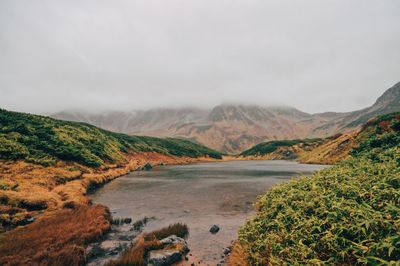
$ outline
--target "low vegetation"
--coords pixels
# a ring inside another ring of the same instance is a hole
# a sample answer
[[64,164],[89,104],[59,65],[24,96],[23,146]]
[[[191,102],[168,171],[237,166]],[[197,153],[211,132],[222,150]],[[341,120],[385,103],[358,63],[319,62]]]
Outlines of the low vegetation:
[[81,206],[74,209],[64,209],[51,214],[49,217],[43,217],[31,224],[5,233],[0,236],[0,265],[83,265],[85,261],[85,248],[86,244],[99,239],[110,229],[110,215],[108,211],[104,206],[96,205],[91,207],[85,206]]
[[[85,261],[85,248],[87,244],[102,236],[110,227],[111,221],[107,209],[102,206],[90,207],[90,200],[85,196],[88,191],[117,177],[141,168],[146,165],[186,163],[201,160],[197,157],[209,157],[202,159],[221,158],[221,154],[191,141],[169,138],[165,139],[131,136],[110,132],[87,124],[57,120],[47,117],[0,110],[0,234],[0,265],[82,265]],[[127,223],[132,221],[115,219],[115,223]]]
[[255,218],[249,221],[239,232],[240,243],[246,250],[250,264],[257,265],[397,265],[400,260],[400,122],[399,113],[381,117],[366,124],[356,139],[359,145],[352,150],[350,158],[337,165],[319,172],[310,177],[305,177],[277,186],[258,199],[257,206],[259,211]]
[[309,150],[324,142],[324,139],[306,139],[302,140],[298,139],[294,140],[282,140],[270,141],[258,144],[251,148],[242,152],[240,155],[242,156],[249,157],[249,156],[262,157],[266,155],[270,155],[270,159],[296,159],[299,151]]
[[170,138],[163,139],[151,137],[137,136],[132,136],[111,132],[83,123],[71,122],[58,120],[43,116],[33,115],[8,111],[0,109],[0,159],[23,160],[44,165],[53,165],[57,160],[76,162],[87,166],[98,167],[103,165],[108,162],[121,163],[125,161],[124,154],[131,152],[155,152],[177,156],[197,157],[206,156],[214,158],[221,158],[220,153],[198,144],[185,140]]

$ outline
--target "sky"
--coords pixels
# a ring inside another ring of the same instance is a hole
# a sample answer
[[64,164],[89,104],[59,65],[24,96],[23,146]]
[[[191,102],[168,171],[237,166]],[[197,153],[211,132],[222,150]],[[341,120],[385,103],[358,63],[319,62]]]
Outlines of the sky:
[[154,0],[130,1],[116,0],[109,1],[93,0],[0,0],[0,108],[24,112],[47,113],[70,109],[99,110],[127,110],[185,106],[210,107],[223,103],[233,103],[269,105],[290,105],[307,112],[346,111],[359,109],[370,105],[389,87],[400,81],[400,0],[275,0]]

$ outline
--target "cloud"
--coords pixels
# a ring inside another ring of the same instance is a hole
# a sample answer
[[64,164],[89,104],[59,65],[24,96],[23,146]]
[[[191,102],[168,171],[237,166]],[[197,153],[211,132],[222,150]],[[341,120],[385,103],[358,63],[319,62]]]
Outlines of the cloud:
[[100,109],[135,109],[165,106],[210,106],[225,102],[292,105],[308,112],[352,110],[370,105],[386,89],[400,80],[400,2],[396,0],[373,1],[367,0],[348,1],[316,0],[295,1],[217,0],[156,0],[129,1],[69,0],[61,1],[1,0],[0,5],[0,107],[33,112],[49,112],[73,108]]

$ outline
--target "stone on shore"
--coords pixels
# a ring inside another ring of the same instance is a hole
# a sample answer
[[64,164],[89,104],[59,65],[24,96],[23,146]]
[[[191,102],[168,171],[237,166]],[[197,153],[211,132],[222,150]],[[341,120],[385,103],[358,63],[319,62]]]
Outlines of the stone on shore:
[[144,170],[148,171],[152,169],[153,167],[150,163],[146,163],[142,168]]
[[170,265],[183,259],[184,255],[188,253],[189,249],[186,241],[185,240],[174,235],[168,237],[159,241],[164,245],[164,248],[160,250],[154,250],[149,252],[148,261],[148,265],[157,266],[165,266]]
[[210,228],[209,232],[210,230],[210,233],[215,234],[219,232],[220,228],[218,225],[214,225]]

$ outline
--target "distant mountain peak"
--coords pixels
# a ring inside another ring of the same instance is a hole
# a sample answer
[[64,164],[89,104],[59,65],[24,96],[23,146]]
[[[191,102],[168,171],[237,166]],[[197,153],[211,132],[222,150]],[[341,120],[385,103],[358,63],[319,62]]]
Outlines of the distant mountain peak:
[[226,103],[218,105],[211,109],[191,107],[176,108],[170,107],[131,111],[112,111],[95,113],[75,112],[61,112],[52,116],[56,118],[90,123],[109,130],[131,134],[167,137],[176,137],[190,139],[215,149],[230,153],[237,153],[264,141],[281,139],[298,139],[330,136],[359,126],[373,117],[391,112],[400,111],[400,82],[386,91],[376,102],[373,106],[358,111],[343,113],[330,112],[317,114],[310,114],[289,106],[264,106],[253,104]]
[[384,92],[383,95],[378,98],[374,105],[381,104],[381,103],[390,104],[396,104],[400,105],[400,81],[393,86]]

